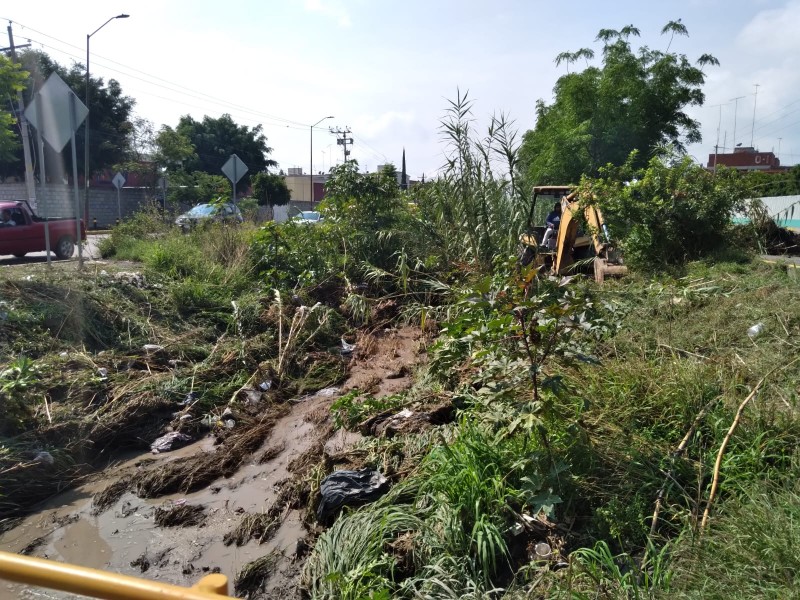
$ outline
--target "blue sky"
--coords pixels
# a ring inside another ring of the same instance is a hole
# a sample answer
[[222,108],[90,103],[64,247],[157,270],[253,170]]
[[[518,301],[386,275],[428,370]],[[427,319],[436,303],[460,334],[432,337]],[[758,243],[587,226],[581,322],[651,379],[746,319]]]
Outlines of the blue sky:
[[[705,163],[716,141],[722,103],[720,142],[733,147],[734,98],[741,95],[736,112],[736,142],[753,143],[762,150],[779,150],[783,164],[800,163],[800,0],[696,0],[585,2],[407,0],[401,3],[380,0],[210,1],[163,0],[58,2],[42,0],[9,4],[0,9],[0,17],[13,20],[16,43],[30,42],[63,64],[85,61],[85,37],[114,14],[129,13],[130,19],[113,21],[91,38],[91,74],[119,80],[125,93],[137,99],[136,113],[156,124],[175,125],[182,114],[218,116],[227,111],[239,124],[262,126],[280,166],[309,168],[309,125],[328,115],[335,115],[314,130],[314,171],[326,169],[342,156],[327,126],[352,128],[353,156],[368,170],[389,161],[399,166],[404,146],[410,175],[433,175],[443,162],[438,122],[459,87],[474,99],[475,126],[481,131],[492,112],[504,112],[514,119],[521,134],[534,126],[534,104],[539,97],[549,101],[554,83],[566,70],[553,64],[558,52],[599,45],[594,41],[598,29],[636,25],[643,36],[634,42],[665,49],[669,39],[659,34],[666,21],[681,18],[691,37],[675,39],[671,48],[693,59],[710,51],[722,64],[708,69],[705,106],[690,113],[702,123],[703,143],[689,148],[690,154]],[[753,127],[755,83],[760,84]]]

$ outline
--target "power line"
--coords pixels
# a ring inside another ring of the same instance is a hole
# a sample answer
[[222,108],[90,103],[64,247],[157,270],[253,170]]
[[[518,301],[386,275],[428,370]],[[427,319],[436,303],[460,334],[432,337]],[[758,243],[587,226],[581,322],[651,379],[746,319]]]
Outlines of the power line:
[[[298,126],[302,129],[306,129],[307,125],[299,121],[265,113],[240,105],[219,98],[165,79],[100,55],[94,55],[96,57],[155,80],[170,84],[167,86],[145,80],[130,73],[114,68],[102,63],[97,63],[107,69],[147,83],[151,85],[179,93],[185,93],[174,89],[186,90],[186,95],[192,96],[193,94],[203,96],[216,103],[237,108],[265,118],[271,120]],[[23,28],[58,42],[64,45],[82,52],[83,48],[77,46],[13,20],[7,19]],[[83,57],[45,43],[40,40],[30,40],[36,43],[71,57],[80,61]]]

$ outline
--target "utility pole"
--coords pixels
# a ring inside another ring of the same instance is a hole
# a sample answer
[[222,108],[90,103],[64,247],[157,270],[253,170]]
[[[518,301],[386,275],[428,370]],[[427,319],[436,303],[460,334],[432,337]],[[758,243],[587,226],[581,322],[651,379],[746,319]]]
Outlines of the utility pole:
[[756,112],[757,101],[758,89],[760,86],[759,84],[755,84],[755,93],[754,104],[753,117],[751,131],[751,147],[754,147],[754,128]]
[[714,164],[713,173],[716,174],[717,168],[718,157],[719,145],[720,132],[721,128],[722,108],[723,104],[719,104],[719,115],[716,140],[714,158]]
[[738,104],[738,100],[745,98],[743,97],[737,97],[730,100],[735,102],[734,120],[733,139],[732,145],[735,153],[736,143],[736,132],[737,120]]
[[341,145],[343,148],[343,152],[344,162],[346,163],[351,152],[351,151],[347,149],[347,145],[351,145],[354,143],[352,137],[348,138],[347,136],[352,133],[349,127],[345,127],[345,129],[343,130],[339,128],[329,130],[331,133],[337,136],[337,145]]
[[[20,125],[20,134],[22,139],[25,168],[25,179],[28,198],[28,202],[33,209],[37,210],[35,186],[28,128],[28,124],[24,114],[24,104],[22,91],[17,91],[17,115]],[[31,45],[27,44],[15,47],[11,22],[10,20],[7,28],[9,40],[9,48],[3,50],[10,50],[11,57],[13,62],[17,63],[16,49],[28,47]]]

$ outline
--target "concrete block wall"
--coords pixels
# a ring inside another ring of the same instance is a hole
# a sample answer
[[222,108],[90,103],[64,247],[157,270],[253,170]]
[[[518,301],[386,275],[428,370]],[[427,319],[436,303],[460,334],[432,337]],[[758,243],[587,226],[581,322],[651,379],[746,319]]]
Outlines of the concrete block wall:
[[[42,216],[59,217],[72,217],[75,213],[74,190],[71,186],[52,184],[36,186],[37,213]],[[87,226],[91,228],[96,217],[98,228],[105,228],[115,223],[118,216],[118,202],[116,189],[103,189],[91,188],[89,195],[89,216]],[[119,207],[123,220],[141,210],[147,205],[149,197],[146,190],[141,188],[122,188],[119,195]],[[28,199],[25,183],[0,184],[0,201],[13,201]],[[81,214],[84,206],[84,190],[79,188],[79,199]]]

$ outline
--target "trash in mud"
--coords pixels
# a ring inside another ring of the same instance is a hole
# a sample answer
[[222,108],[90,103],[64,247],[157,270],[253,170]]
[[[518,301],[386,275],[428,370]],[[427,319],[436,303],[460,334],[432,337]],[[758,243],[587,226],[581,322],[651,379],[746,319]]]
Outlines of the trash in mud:
[[247,403],[253,405],[258,404],[261,400],[262,392],[258,390],[254,389],[243,389],[242,391],[245,395]]
[[346,355],[352,354],[356,348],[356,344],[350,344],[346,342],[344,338],[341,338],[341,354]]
[[49,452],[45,451],[39,451],[34,457],[33,461],[40,464],[53,465],[55,461],[53,456]]
[[329,388],[325,388],[318,391],[315,395],[316,397],[325,398],[334,397],[340,393],[340,388],[331,387]]
[[435,426],[452,422],[455,417],[455,409],[451,403],[447,402],[437,406],[428,407],[424,410],[411,411],[408,407],[393,415],[391,410],[374,415],[358,425],[358,430],[364,435],[392,437],[399,434],[419,433]]
[[156,507],[154,514],[154,520],[156,525],[160,527],[178,527],[199,526],[206,520],[205,508],[201,505],[191,505],[183,503],[179,505],[171,504],[166,507]]
[[194,403],[199,400],[200,396],[197,392],[189,392],[182,401],[178,403],[181,406],[188,406]]
[[260,383],[258,387],[263,392],[265,392],[272,388],[272,382],[271,380],[269,381],[265,381]]
[[141,348],[148,354],[153,354],[164,351],[164,346],[159,345],[155,344],[146,344]]
[[108,373],[108,369],[106,368],[98,368],[97,372],[99,377],[102,379],[107,379]]
[[544,542],[540,542],[535,545],[533,555],[530,559],[541,561],[545,560],[549,560],[552,555],[552,550],[549,544]]
[[317,517],[322,522],[326,522],[332,519],[343,506],[359,506],[376,500],[385,494],[389,487],[389,482],[380,472],[368,469],[362,469],[357,471],[347,470],[335,471],[323,479],[320,487],[321,501],[317,510]]
[[234,583],[234,591],[237,597],[243,597],[249,599],[255,598],[259,592],[264,591],[266,582],[272,573],[281,556],[278,551],[273,551],[268,554],[253,561],[245,565],[236,576]]
[[758,323],[747,329],[747,334],[751,339],[755,339],[757,337],[763,332],[764,328],[764,323]]
[[188,435],[178,432],[170,432],[156,439],[151,445],[151,451],[155,454],[167,452],[177,449],[186,445],[192,441],[192,438]]

